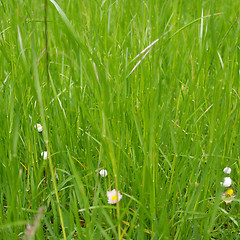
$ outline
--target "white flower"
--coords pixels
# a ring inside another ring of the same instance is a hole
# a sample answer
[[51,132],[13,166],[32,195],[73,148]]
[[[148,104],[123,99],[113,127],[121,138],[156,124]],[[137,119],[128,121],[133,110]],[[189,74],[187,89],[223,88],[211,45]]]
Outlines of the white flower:
[[38,132],[42,132],[43,130],[43,128],[41,124],[37,124],[36,123],[35,128],[37,128]]
[[225,177],[224,180],[224,182],[220,184],[224,187],[230,187],[232,183],[232,181],[230,177]]
[[225,193],[222,194],[222,200],[227,204],[232,203],[233,199],[235,198],[234,191],[232,189],[228,189]]
[[115,204],[122,199],[122,195],[121,195],[119,190],[117,194],[117,192],[114,188],[112,191],[107,191],[108,203],[111,204]]
[[225,174],[230,174],[231,172],[231,168],[227,167],[225,167],[223,171]]
[[103,177],[106,177],[108,173],[107,174],[107,170],[103,169],[98,173]]
[[47,151],[45,151],[41,153],[41,155],[45,161],[47,158]]

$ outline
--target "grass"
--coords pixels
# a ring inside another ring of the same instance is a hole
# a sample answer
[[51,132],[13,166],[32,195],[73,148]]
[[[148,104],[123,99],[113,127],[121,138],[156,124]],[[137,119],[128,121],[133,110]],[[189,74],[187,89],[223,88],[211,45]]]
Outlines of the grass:
[[[32,1],[1,0],[0,5],[1,22],[0,31],[0,103],[1,107],[0,150],[0,239],[202,239],[237,239],[239,232],[239,159],[239,102],[240,98],[239,73],[239,7],[237,1],[228,2],[211,0],[201,1],[146,1],[128,0],[64,1],[60,0]],[[233,189],[236,196],[231,204],[226,205],[221,196],[225,190],[220,184],[225,176],[222,170],[227,166],[232,168]],[[116,205],[108,204],[107,191],[117,189],[124,196]],[[109,171],[107,177],[103,178],[97,173],[102,169]],[[37,123],[43,124],[43,132],[39,133],[35,127]],[[48,151],[48,159],[44,161],[41,155],[43,151]]]

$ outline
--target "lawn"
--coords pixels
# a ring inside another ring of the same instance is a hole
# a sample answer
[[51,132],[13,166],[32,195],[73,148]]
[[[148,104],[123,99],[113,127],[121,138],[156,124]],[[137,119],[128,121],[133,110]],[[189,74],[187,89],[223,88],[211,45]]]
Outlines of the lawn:
[[185,0],[80,0],[0,0],[0,141],[0,239],[134,239],[238,239],[240,232],[240,196],[239,190],[240,152],[238,145],[240,138],[240,71],[239,67],[240,53],[239,31],[240,27],[239,2],[218,0],[191,1]]

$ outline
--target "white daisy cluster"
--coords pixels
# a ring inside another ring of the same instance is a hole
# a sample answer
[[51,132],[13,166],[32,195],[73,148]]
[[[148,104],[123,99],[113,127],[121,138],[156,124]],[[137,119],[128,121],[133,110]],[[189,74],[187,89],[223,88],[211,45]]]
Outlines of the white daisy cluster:
[[[39,123],[38,123],[34,126],[40,134],[41,132],[42,134],[43,128],[43,126]],[[41,153],[41,155],[45,161],[47,158],[47,151],[45,151]]]
[[[220,183],[223,187],[228,188],[222,195],[222,200],[227,204],[231,203],[233,200],[235,196],[234,193],[233,189],[229,188],[232,184],[232,179],[229,177],[224,177],[224,181]],[[225,167],[223,170],[224,173],[229,175],[231,172],[231,168],[229,167]]]
[[[121,200],[122,199],[122,195],[121,195],[119,190],[118,192],[114,189],[111,191],[107,191],[108,203],[111,204],[115,204]],[[103,169],[99,171],[100,176],[103,178],[107,176],[108,174],[107,170],[105,169]]]
[[[224,181],[220,183],[223,187],[230,187],[232,184],[232,179],[229,177],[224,177]],[[231,172],[231,168],[227,167],[226,166],[223,170],[224,173],[226,174],[230,174]]]
[[[119,190],[118,192],[114,189],[111,191],[107,191],[108,203],[111,204],[115,204],[122,199],[122,195],[121,195]],[[104,178],[105,177],[109,174],[108,173],[106,169],[103,169],[99,171],[100,176]],[[35,127],[38,131],[40,134],[43,130],[43,129],[42,125],[38,123],[38,124],[35,125]],[[47,159],[47,155],[48,155],[47,151],[45,151],[41,153],[41,155],[45,161]]]

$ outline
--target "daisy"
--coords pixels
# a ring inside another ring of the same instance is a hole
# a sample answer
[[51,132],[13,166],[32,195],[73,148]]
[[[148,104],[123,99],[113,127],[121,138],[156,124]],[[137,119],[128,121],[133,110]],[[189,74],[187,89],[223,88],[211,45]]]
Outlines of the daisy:
[[221,181],[221,185],[224,187],[230,187],[232,183],[232,181],[230,177],[225,177],[224,180],[223,184]]
[[231,168],[229,167],[225,167],[223,171],[225,174],[230,174],[231,172]]
[[114,188],[112,191],[107,191],[108,203],[111,204],[115,204],[122,199],[122,195],[121,195],[119,190],[117,194],[117,192]]
[[35,128],[37,128],[38,132],[42,132],[43,130],[43,128],[41,124],[37,124],[36,123]]
[[103,177],[106,177],[108,173],[107,174],[107,170],[103,169],[98,173]]
[[229,189],[224,193],[222,195],[222,200],[227,204],[232,203],[232,202],[235,197],[233,189]]
[[41,155],[45,161],[47,158],[47,151],[45,151],[41,153]]

